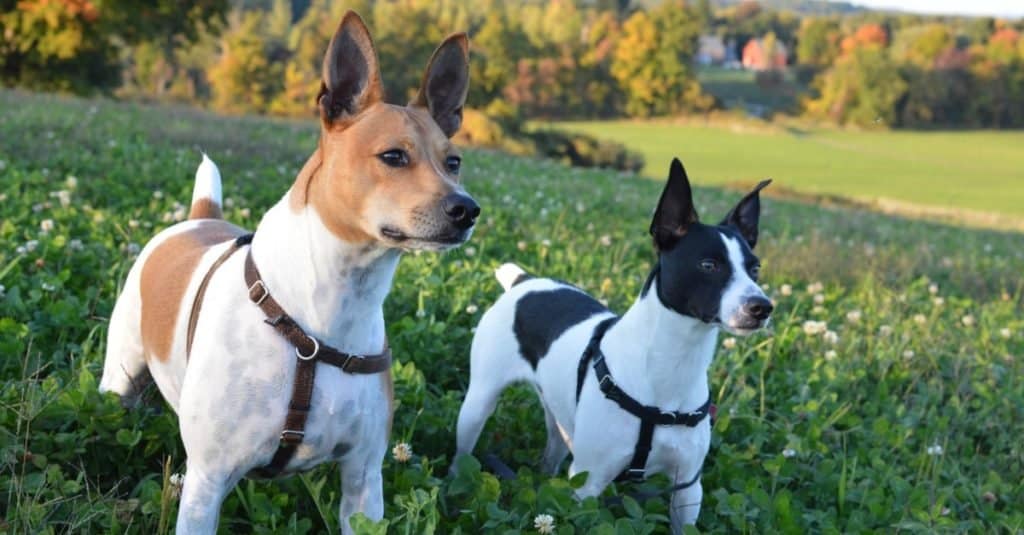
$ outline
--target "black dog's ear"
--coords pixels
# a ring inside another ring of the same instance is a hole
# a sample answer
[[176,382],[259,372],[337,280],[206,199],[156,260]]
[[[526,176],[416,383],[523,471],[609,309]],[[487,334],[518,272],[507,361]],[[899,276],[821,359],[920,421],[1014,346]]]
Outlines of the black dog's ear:
[[469,76],[469,43],[466,33],[455,33],[446,38],[435,51],[429,61],[417,96],[410,102],[410,106],[423,107],[427,109],[444,134],[450,138],[459,130],[462,121],[463,109],[468,92]]
[[771,178],[761,182],[749,193],[741,199],[737,205],[727,214],[720,224],[732,227],[739,231],[752,250],[756,245],[758,234],[758,225],[760,210],[759,192],[771,183]]
[[383,90],[377,55],[367,27],[358,14],[350,10],[343,17],[336,32],[329,45],[323,61],[321,92],[318,98],[322,118],[327,124],[351,118],[382,99]]
[[670,249],[686,232],[689,226],[698,222],[698,215],[693,204],[691,187],[683,165],[678,158],[674,158],[671,165],[668,180],[661,196],[650,227],[650,232],[653,237],[656,246],[661,252]]

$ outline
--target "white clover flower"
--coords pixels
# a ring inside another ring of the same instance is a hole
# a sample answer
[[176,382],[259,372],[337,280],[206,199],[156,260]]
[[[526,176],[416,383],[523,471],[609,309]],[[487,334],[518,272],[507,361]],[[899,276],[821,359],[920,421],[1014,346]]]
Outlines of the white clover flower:
[[37,203],[32,205],[32,210],[34,213],[38,213],[42,211],[44,208],[44,204],[42,203]]
[[969,327],[974,326],[976,322],[975,318],[972,314],[967,314],[961,318],[961,322],[964,326]]
[[426,316],[426,312],[423,308],[418,308],[415,314],[416,318],[423,318]]
[[66,190],[59,190],[50,193],[50,196],[58,199],[59,204],[63,207],[69,207],[71,200],[71,196],[70,191]]
[[933,283],[928,286],[928,292],[933,295],[935,295],[938,293],[939,289],[938,285],[934,283]]
[[65,182],[66,186],[70,189],[75,189],[78,185],[78,178],[72,175],[70,175],[66,178]]
[[551,243],[552,242],[548,239],[544,239],[541,241],[541,245],[544,247],[550,247]]
[[4,285],[0,284],[0,298],[4,297],[6,289]]
[[184,207],[179,207],[175,209],[172,217],[176,221],[183,221],[186,217],[186,212]]
[[464,254],[467,256],[471,257],[475,255],[477,251],[475,247],[469,246],[465,248],[464,249]]
[[942,445],[936,444],[931,446],[927,447],[926,451],[928,455],[933,456],[939,456],[943,455],[944,451]]
[[924,325],[927,321],[927,317],[923,314],[918,313],[914,315],[913,320],[915,323]]
[[126,251],[130,255],[137,255],[141,251],[141,247],[137,243],[131,242],[126,247]]
[[41,283],[41,289],[48,292],[53,291],[56,289],[55,285],[46,282],[42,282],[44,283]]
[[945,302],[944,298],[940,297],[936,297],[934,298],[933,299],[933,304],[935,307],[939,307],[943,306]]
[[815,304],[822,305],[825,301],[825,297],[823,294],[819,293],[813,296],[813,300]]
[[162,191],[160,190],[155,190],[152,195],[156,199],[162,199],[164,195]]
[[812,335],[821,334],[827,331],[827,323],[823,321],[807,320],[802,324],[802,328],[805,334]]
[[612,240],[610,236],[608,235],[602,235],[599,240],[600,244],[606,247],[611,246],[612,244]]
[[128,224],[129,228],[137,228],[139,225],[139,221],[135,219],[129,219]]
[[846,319],[851,323],[857,323],[861,320],[862,316],[862,312],[859,310],[852,310],[846,314]]
[[402,463],[408,462],[412,457],[413,452],[411,446],[406,443],[402,442],[397,444],[396,444],[392,450],[392,454],[395,461]]
[[25,246],[17,246],[15,250],[16,254],[21,255],[26,254],[27,250]]
[[792,286],[789,284],[784,284],[780,287],[779,291],[782,296],[790,296],[792,293]]
[[41,221],[40,226],[40,230],[42,234],[47,234],[54,229],[54,221],[51,219],[46,219]]
[[39,243],[38,240],[30,240],[25,243],[25,248],[28,252],[32,252],[37,248]]
[[910,359],[914,357],[915,353],[912,349],[908,349],[903,351],[902,356],[906,359]]
[[534,519],[534,526],[540,534],[549,534],[554,533],[555,525],[554,518],[548,514],[539,514]]
[[471,304],[466,307],[465,311],[469,314],[473,314],[477,313],[478,309],[477,305],[473,304]]
[[812,309],[812,313],[817,315],[821,315],[825,313],[827,311],[826,310],[823,306],[819,305],[815,305]]
[[180,497],[184,482],[184,475],[177,473],[173,473],[169,478],[168,482],[170,489],[172,497],[176,498]]
[[73,251],[80,251],[84,249],[84,245],[81,239],[76,238],[71,240],[68,244],[68,248]]
[[824,342],[834,345],[839,342],[839,337],[837,333],[831,330],[827,330],[823,335]]
[[823,284],[820,282],[814,282],[807,287],[807,293],[812,294],[817,294],[822,292],[824,288]]
[[731,350],[735,347],[737,342],[736,338],[732,337],[728,337],[723,340],[722,343],[723,348]]
[[581,202],[577,202],[575,206],[576,210],[578,213],[582,213],[586,211],[585,205]]
[[824,355],[825,359],[830,361],[835,359],[838,355],[836,351],[832,349],[830,349],[826,351]]
[[796,456],[797,452],[794,449],[790,448],[785,448],[782,452],[783,457],[787,458],[791,458],[795,456]]
[[879,327],[879,331],[878,332],[880,336],[887,336],[893,333],[893,328],[889,325],[883,325]]
[[527,250],[526,249],[528,244],[524,241],[518,241],[516,245],[517,249],[521,251]]
[[5,169],[7,165],[5,161],[4,160],[0,160],[0,171],[4,170]]
[[1007,339],[1011,338],[1013,333],[1012,332],[1009,328],[1001,328],[999,332],[1001,337],[1005,339]]
[[251,214],[251,212],[250,208],[246,207],[239,210],[239,213],[241,217],[245,218],[249,218]]

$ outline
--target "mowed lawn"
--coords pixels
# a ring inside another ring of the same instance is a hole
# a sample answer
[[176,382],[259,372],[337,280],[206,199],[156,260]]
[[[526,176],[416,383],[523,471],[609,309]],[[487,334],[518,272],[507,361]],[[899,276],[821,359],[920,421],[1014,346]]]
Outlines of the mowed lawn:
[[869,202],[885,200],[943,209],[965,209],[977,212],[990,212],[1024,220],[1024,132],[861,132],[817,130],[813,131],[741,132],[724,128],[674,124],[667,122],[600,121],[556,123],[557,128],[585,133],[621,142],[646,156],[644,174],[659,179],[665,178],[670,158],[681,157],[694,180],[701,184],[749,184],[766,177],[774,178],[777,188],[818,195],[836,195]]

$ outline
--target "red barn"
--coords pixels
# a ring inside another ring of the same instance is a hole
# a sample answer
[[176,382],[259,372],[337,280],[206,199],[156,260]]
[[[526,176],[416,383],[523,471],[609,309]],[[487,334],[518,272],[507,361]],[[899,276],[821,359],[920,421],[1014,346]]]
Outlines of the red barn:
[[774,53],[770,59],[764,48],[764,43],[763,39],[751,39],[745,45],[742,52],[742,64],[744,68],[752,70],[768,70],[785,69],[787,62],[787,57],[788,53],[786,47],[780,42],[776,41],[774,48]]

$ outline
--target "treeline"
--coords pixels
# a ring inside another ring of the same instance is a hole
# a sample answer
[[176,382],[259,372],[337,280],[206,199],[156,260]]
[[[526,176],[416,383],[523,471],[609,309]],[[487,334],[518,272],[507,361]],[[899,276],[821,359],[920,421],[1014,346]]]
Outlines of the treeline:
[[805,100],[803,108],[808,115],[843,124],[913,128],[1017,128],[1024,127],[1024,42],[1020,30],[1007,23],[987,18],[950,20],[890,17],[854,25],[850,20],[819,18],[804,19],[799,33],[796,54],[798,72],[812,79],[813,95]]

